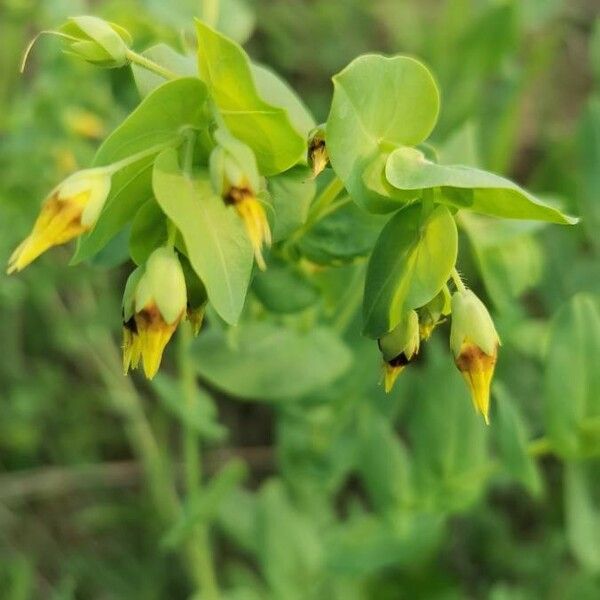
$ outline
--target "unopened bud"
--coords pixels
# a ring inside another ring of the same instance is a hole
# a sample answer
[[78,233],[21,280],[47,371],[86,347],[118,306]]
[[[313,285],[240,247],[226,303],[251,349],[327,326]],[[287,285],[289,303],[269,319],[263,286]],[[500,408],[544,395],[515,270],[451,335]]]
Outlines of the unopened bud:
[[445,321],[445,317],[451,313],[451,298],[447,286],[444,286],[440,292],[428,303],[417,310],[419,321],[420,338],[425,341],[429,339],[434,329]]
[[418,315],[413,309],[404,314],[402,319],[396,328],[379,339],[378,344],[384,360],[384,385],[386,393],[390,392],[398,376],[404,369],[407,364],[418,354],[420,342]]
[[490,389],[497,358],[498,348],[500,341],[492,319],[486,307],[472,291],[468,290],[456,291],[452,297],[452,324],[450,338],[450,345],[457,365],[469,387],[475,408],[484,416],[485,422],[489,424]]

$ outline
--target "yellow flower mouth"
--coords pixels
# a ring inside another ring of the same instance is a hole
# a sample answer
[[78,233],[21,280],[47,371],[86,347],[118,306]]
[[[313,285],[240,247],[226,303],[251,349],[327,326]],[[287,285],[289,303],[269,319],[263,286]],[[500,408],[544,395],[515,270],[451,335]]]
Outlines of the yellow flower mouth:
[[139,352],[143,366],[144,372],[148,379],[152,379],[156,374],[160,366],[164,350],[176,329],[183,315],[183,311],[173,323],[169,324],[165,322],[156,304],[151,303],[141,311],[135,314],[134,318],[139,340]]
[[122,346],[123,354],[123,371],[126,376],[130,368],[135,369],[138,367],[141,356],[142,349],[135,319],[132,317],[123,324],[123,342]]
[[51,247],[65,244],[89,229],[89,226],[82,225],[81,220],[82,214],[90,196],[91,191],[87,190],[68,198],[61,199],[57,191],[45,201],[31,232],[15,250],[9,260],[7,271],[8,274],[21,271]]
[[459,355],[456,360],[456,364],[469,387],[475,409],[483,415],[485,423],[489,425],[490,391],[493,376],[497,359],[497,352],[491,355],[486,354],[482,349],[475,345],[470,343],[465,343],[462,347]]
[[261,203],[252,193],[249,189],[232,187],[227,196],[227,201],[234,206],[238,214],[242,219],[253,249],[256,262],[258,266],[261,270],[265,270],[266,266],[262,252],[264,246],[270,247],[272,239],[269,223],[264,209]]

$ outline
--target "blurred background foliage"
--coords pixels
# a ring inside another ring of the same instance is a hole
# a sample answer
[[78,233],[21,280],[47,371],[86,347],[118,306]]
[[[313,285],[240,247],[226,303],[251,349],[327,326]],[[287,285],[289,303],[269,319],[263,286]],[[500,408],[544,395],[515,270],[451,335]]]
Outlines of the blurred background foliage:
[[[127,239],[116,240],[91,264],[68,270],[69,249],[56,249],[18,277],[0,277],[0,599],[185,598],[194,594],[194,578],[179,551],[200,519],[210,528],[221,597],[233,599],[550,599],[600,598],[600,120],[600,8],[596,0],[339,0],[220,0],[218,27],[247,46],[252,56],[285,76],[322,122],[331,98],[330,76],[362,52],[409,53],[426,60],[442,85],[443,109],[434,140],[439,156],[505,173],[583,219],[576,228],[495,222],[479,217],[461,218],[461,266],[468,282],[491,305],[503,341],[490,428],[476,416],[446,348],[447,331],[437,332],[416,365],[400,377],[395,392],[386,398],[379,386],[379,357],[373,343],[360,337],[360,302],[364,260],[381,223],[358,216],[349,204],[322,222],[302,240],[303,270],[274,265],[271,278],[257,277],[242,326],[224,333],[214,317],[192,350],[202,385],[192,409],[182,410],[175,347],[169,350],[165,372],[153,384],[120,375],[119,306],[126,269],[106,270],[121,263]],[[23,77],[17,73],[23,49],[37,31],[58,25],[67,15],[93,13],[128,27],[139,51],[161,40],[180,50],[191,46],[191,18],[217,6],[200,0],[0,0],[0,256],[4,261],[28,228],[47,190],[71,171],[88,165],[100,141],[138,101],[129,70],[99,71],[61,54],[56,42],[41,40]],[[171,519],[169,492],[161,477],[178,478],[181,424],[196,429],[203,438],[203,468],[209,479],[204,497],[187,499],[179,519]]]

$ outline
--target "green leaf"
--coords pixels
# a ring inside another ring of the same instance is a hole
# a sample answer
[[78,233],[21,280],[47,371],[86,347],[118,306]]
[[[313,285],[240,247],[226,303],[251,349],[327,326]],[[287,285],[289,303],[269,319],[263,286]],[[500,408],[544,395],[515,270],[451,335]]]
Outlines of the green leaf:
[[427,343],[428,359],[420,373],[412,395],[420,400],[412,405],[408,421],[408,445],[411,449],[413,481],[417,506],[422,508],[447,512],[464,509],[474,503],[484,491],[486,483],[492,472],[492,463],[488,454],[487,437],[489,432],[474,409],[467,387],[448,354],[447,348],[442,348],[437,339],[432,339]]
[[[181,54],[166,44],[160,43],[149,48],[140,54],[146,58],[173,72],[182,77],[193,76],[197,76],[198,71],[197,62],[194,56]],[[145,97],[165,82],[164,78],[136,64],[132,64],[131,67],[136,85],[141,97]]]
[[144,264],[153,250],[165,244],[168,236],[167,231],[167,224],[165,216],[157,203],[153,198],[144,203],[140,208],[136,214],[131,227],[129,242],[129,252],[132,259],[137,265]]
[[567,537],[573,553],[577,559],[584,567],[593,572],[600,572],[600,490],[597,477],[599,464],[595,461],[590,463],[570,462],[565,463],[565,473],[564,496]]
[[229,339],[215,329],[211,329],[200,335],[193,347],[193,353],[197,360],[197,371],[200,376],[219,389],[240,398],[267,401],[277,401],[305,396],[333,382],[349,368],[351,360],[350,352],[337,336],[328,329],[317,328],[304,332],[299,332],[266,322],[242,323],[237,329],[232,331]]
[[364,334],[376,338],[393,329],[399,322],[403,311],[420,307],[430,301],[442,288],[456,262],[457,252],[457,232],[454,220],[448,209],[441,204],[424,217],[421,205],[413,205],[401,210],[392,217],[382,231],[374,248],[368,265],[363,303]]
[[256,155],[259,169],[263,175],[273,175],[286,170],[303,159],[306,152],[306,141],[301,132],[297,131],[285,109],[266,102],[260,95],[254,80],[248,56],[239,45],[209,27],[200,21],[196,21],[198,44],[199,69],[202,78],[208,86],[220,113],[232,134],[252,148]]
[[253,291],[264,306],[273,313],[287,314],[301,311],[316,303],[319,298],[319,294],[315,285],[296,266],[287,264],[283,262],[270,260],[265,272],[257,273],[252,284]]
[[196,432],[208,441],[221,440],[227,435],[227,431],[218,421],[217,412],[213,398],[206,392],[197,387],[194,389],[193,400],[192,404],[186,404],[183,399],[183,395],[181,387],[177,380],[163,373],[159,373],[152,381],[152,386],[156,391],[163,407],[174,417],[184,425]]
[[253,252],[242,222],[233,208],[226,206],[221,198],[215,195],[208,180],[185,175],[180,169],[176,150],[167,149],[158,157],[154,168],[153,185],[157,201],[165,214],[175,223],[183,238],[190,263],[206,288],[209,300],[221,317],[230,324],[236,323],[243,308],[253,264]]
[[221,504],[247,476],[247,467],[240,459],[232,459],[214,476],[200,494],[190,496],[184,507],[180,517],[163,538],[162,543],[165,548],[175,548],[192,535],[196,525],[210,522],[218,512]]
[[582,293],[573,297],[570,302],[559,311],[553,321],[548,348],[545,378],[544,410],[547,431],[553,450],[565,458],[578,458],[600,451],[600,368],[600,310],[597,297]]
[[282,483],[277,480],[270,480],[264,484],[259,493],[259,501],[257,519],[258,557],[262,570],[275,598],[283,600],[297,600],[308,597],[316,597],[315,591],[324,559],[321,539],[316,522],[296,509],[290,500]]
[[415,190],[441,187],[461,191],[457,193],[443,195],[443,199],[451,205],[498,217],[537,220],[565,224],[577,223],[577,219],[564,215],[558,210],[545,204],[511,181],[500,176],[470,167],[438,165],[426,159],[422,152],[414,148],[402,147],[392,152],[387,161],[385,173],[390,184],[401,190]]
[[120,170],[113,176],[110,194],[97,222],[92,230],[80,238],[76,253],[71,261],[75,264],[89,258],[99,251],[125,225],[131,221],[138,210],[152,195],[152,165],[162,146],[177,140],[183,127],[200,128],[207,123],[206,103],[207,93],[205,85],[198,79],[182,78],[162,85],[145,98],[136,109],[102,144],[94,160],[93,166],[108,165],[154,147],[157,151]]
[[515,478],[533,494],[538,496],[541,491],[542,481],[535,461],[528,452],[527,446],[529,438],[526,424],[515,402],[506,389],[500,382],[496,382],[494,386],[495,407],[492,431],[496,439],[502,464],[508,473]]
[[274,242],[280,241],[286,238],[306,221],[309,208],[316,191],[316,185],[309,168],[301,166],[297,166],[268,179],[267,183],[269,194],[269,201],[275,213],[275,221],[273,229],[273,238]]
[[379,212],[393,210],[403,203],[415,197],[415,193],[399,193],[386,182],[384,175],[385,155],[399,145],[417,145],[426,139],[435,125],[439,109],[439,92],[431,74],[425,66],[412,58],[401,56],[390,58],[374,55],[366,55],[358,58],[333,78],[334,94],[326,128],[326,138],[327,148],[333,169],[343,182],[354,200],[368,210]]
[[285,108],[292,124],[297,131],[307,138],[309,133],[316,125],[315,121],[308,109],[289,84],[269,68],[259,64],[253,63],[251,65],[252,76],[258,92],[261,98],[273,105]]
[[323,265],[329,265],[349,262],[357,258],[366,256],[370,253],[385,222],[385,217],[368,213],[354,203],[348,202],[315,224],[308,233],[303,236],[299,244],[301,253],[312,262]]

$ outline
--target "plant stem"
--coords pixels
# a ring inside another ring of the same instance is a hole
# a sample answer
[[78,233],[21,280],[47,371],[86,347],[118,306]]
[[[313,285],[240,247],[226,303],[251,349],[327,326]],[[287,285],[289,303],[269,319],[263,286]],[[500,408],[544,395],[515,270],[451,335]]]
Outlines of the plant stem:
[[528,444],[527,449],[528,454],[534,457],[537,457],[549,454],[553,452],[551,443],[549,439],[545,437],[541,437],[537,439],[532,441]]
[[451,277],[458,291],[464,292],[466,291],[466,287],[463,282],[461,277],[456,268],[453,268],[451,273]]
[[[289,247],[296,243],[320,220],[332,212],[332,205],[334,201],[344,188],[343,182],[336,176],[330,182],[312,204],[306,222],[290,236],[284,246]],[[347,202],[342,201],[334,206],[337,208]]]
[[[220,596],[213,562],[208,528],[206,523],[200,523],[194,527],[194,533],[190,542],[194,549],[195,561],[198,571],[197,576],[203,596],[208,600],[217,600]],[[179,376],[182,396],[187,410],[192,411],[196,402],[197,392],[197,385],[194,370],[189,351],[193,337],[191,325],[187,320],[180,324],[178,334],[178,354]],[[189,498],[197,496],[202,492],[201,467],[199,437],[196,430],[185,422],[183,433],[183,442],[182,446],[186,491]]]
[[181,138],[175,138],[175,139],[166,143],[163,143],[152,146],[109,165],[105,168],[112,174],[144,158],[153,154],[157,154],[162,150],[175,145],[176,140]]
[[176,73],[139,54],[129,48],[126,52],[126,56],[129,61],[156,74],[157,75],[168,80],[174,80],[179,78],[180,76]]

